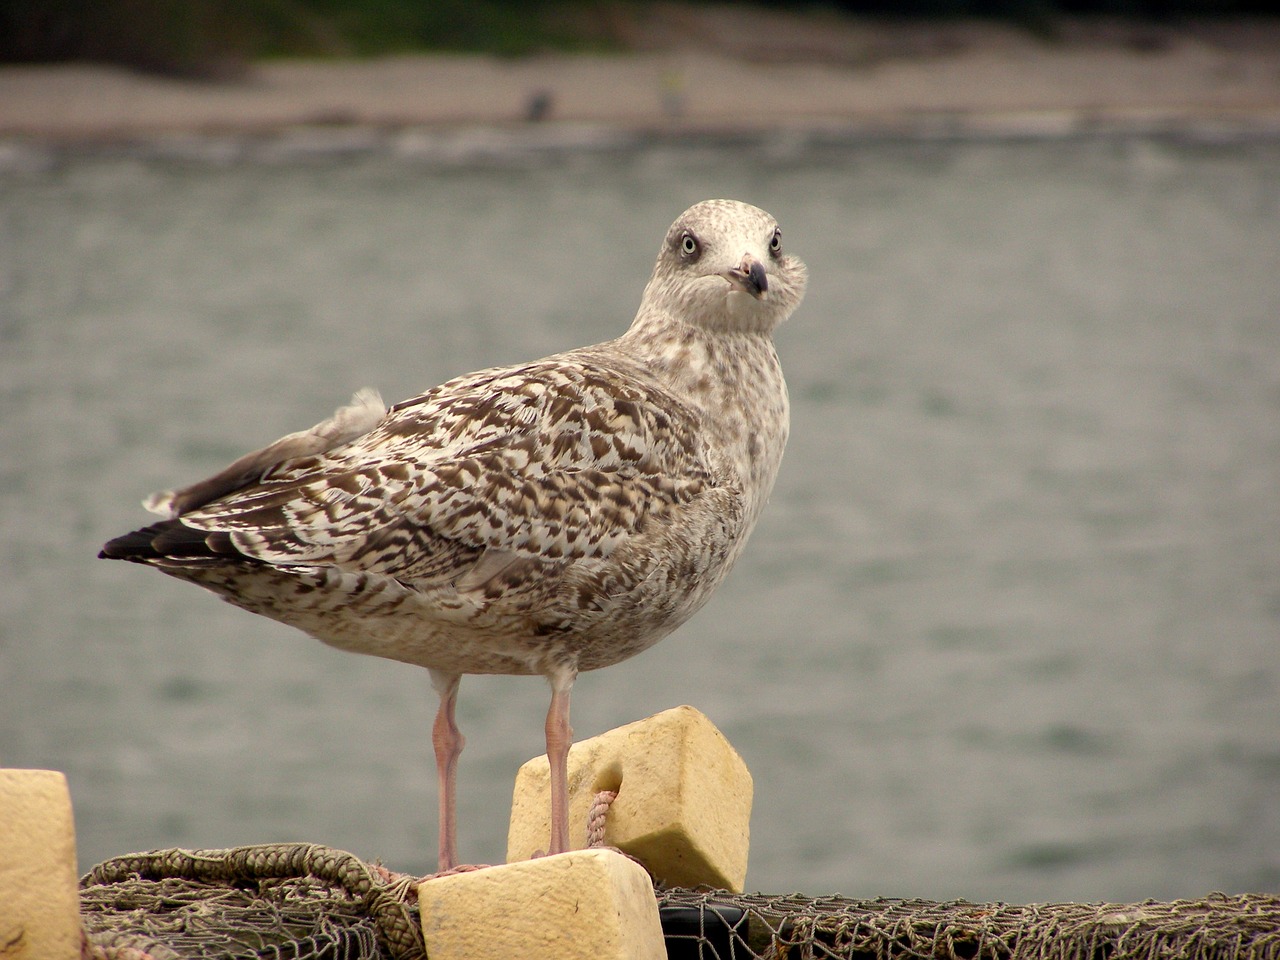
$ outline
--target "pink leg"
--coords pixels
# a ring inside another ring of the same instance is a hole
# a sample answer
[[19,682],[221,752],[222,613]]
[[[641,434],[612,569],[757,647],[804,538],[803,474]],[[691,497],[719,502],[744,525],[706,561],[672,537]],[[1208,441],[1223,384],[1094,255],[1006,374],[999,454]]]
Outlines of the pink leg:
[[432,739],[436,757],[439,797],[439,830],[438,855],[439,871],[451,870],[457,864],[456,833],[456,782],[457,764],[465,742],[455,722],[455,708],[460,676],[431,670],[432,683],[440,697],[439,708],[434,722]]
[[569,724],[570,693],[577,671],[571,668],[561,668],[547,676],[552,687],[552,699],[545,726],[547,752],[550,768],[551,825],[549,855],[565,853],[569,848],[567,758],[572,739],[572,730]]

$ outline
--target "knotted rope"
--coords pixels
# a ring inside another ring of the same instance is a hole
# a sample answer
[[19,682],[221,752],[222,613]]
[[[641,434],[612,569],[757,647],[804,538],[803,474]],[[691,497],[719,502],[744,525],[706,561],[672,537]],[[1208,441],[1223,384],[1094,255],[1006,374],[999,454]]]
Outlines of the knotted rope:
[[595,794],[587,819],[587,848],[594,848],[603,846],[606,823],[606,816],[611,805],[616,799],[619,793],[609,790],[602,790]]

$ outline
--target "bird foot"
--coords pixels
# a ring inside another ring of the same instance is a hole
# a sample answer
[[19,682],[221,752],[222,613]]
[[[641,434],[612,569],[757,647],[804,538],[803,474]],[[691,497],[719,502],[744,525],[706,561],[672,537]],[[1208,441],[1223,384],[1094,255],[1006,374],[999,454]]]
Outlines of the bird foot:
[[430,874],[423,877],[419,878],[419,882],[455,875],[463,873],[476,871],[490,868],[493,865],[485,864],[459,864],[449,869]]
[[381,864],[371,864],[370,871],[389,887],[403,887],[397,892],[400,899],[406,900],[417,897],[419,884],[430,880],[488,868],[487,864],[468,864],[458,865],[450,869],[420,876],[392,871]]

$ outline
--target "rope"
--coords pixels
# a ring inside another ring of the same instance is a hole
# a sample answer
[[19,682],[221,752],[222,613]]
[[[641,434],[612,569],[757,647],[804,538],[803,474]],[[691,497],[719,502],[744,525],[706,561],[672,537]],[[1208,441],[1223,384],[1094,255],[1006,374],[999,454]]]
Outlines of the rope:
[[618,795],[616,791],[602,790],[595,794],[587,819],[587,848],[595,848],[603,846],[606,823],[606,816],[611,805],[616,799]]
[[[177,898],[192,909],[186,925],[211,922],[211,910],[221,898],[231,912],[247,909],[239,902],[246,899],[245,886],[256,884],[259,896],[274,895],[283,902],[275,926],[284,928],[286,907],[296,913],[307,903],[336,905],[335,888],[343,891],[355,914],[371,919],[379,946],[395,960],[425,960],[426,953],[417,916],[416,897],[410,896],[409,883],[388,885],[385,876],[351,854],[314,844],[271,844],[212,851],[174,849],[125,856],[100,864],[81,880],[82,906],[95,890],[107,901],[143,881],[150,881],[153,892],[139,898],[137,909],[160,911],[164,904]],[[155,952],[135,943],[129,945],[142,953]],[[90,937],[100,945],[105,940],[90,929]],[[345,938],[341,931],[326,931]],[[225,892],[208,889],[215,885]],[[158,896],[162,902],[151,905]]]

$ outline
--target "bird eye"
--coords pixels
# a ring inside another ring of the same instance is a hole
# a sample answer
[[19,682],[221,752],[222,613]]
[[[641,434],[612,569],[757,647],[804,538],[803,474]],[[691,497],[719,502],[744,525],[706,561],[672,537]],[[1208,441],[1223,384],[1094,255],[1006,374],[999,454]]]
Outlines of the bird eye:
[[781,233],[780,229],[775,229],[769,247],[771,254],[776,256],[781,253],[782,247]]
[[683,256],[690,259],[696,258],[699,254],[700,250],[700,246],[696,238],[690,232],[684,232],[681,237],[680,242],[680,250]]

